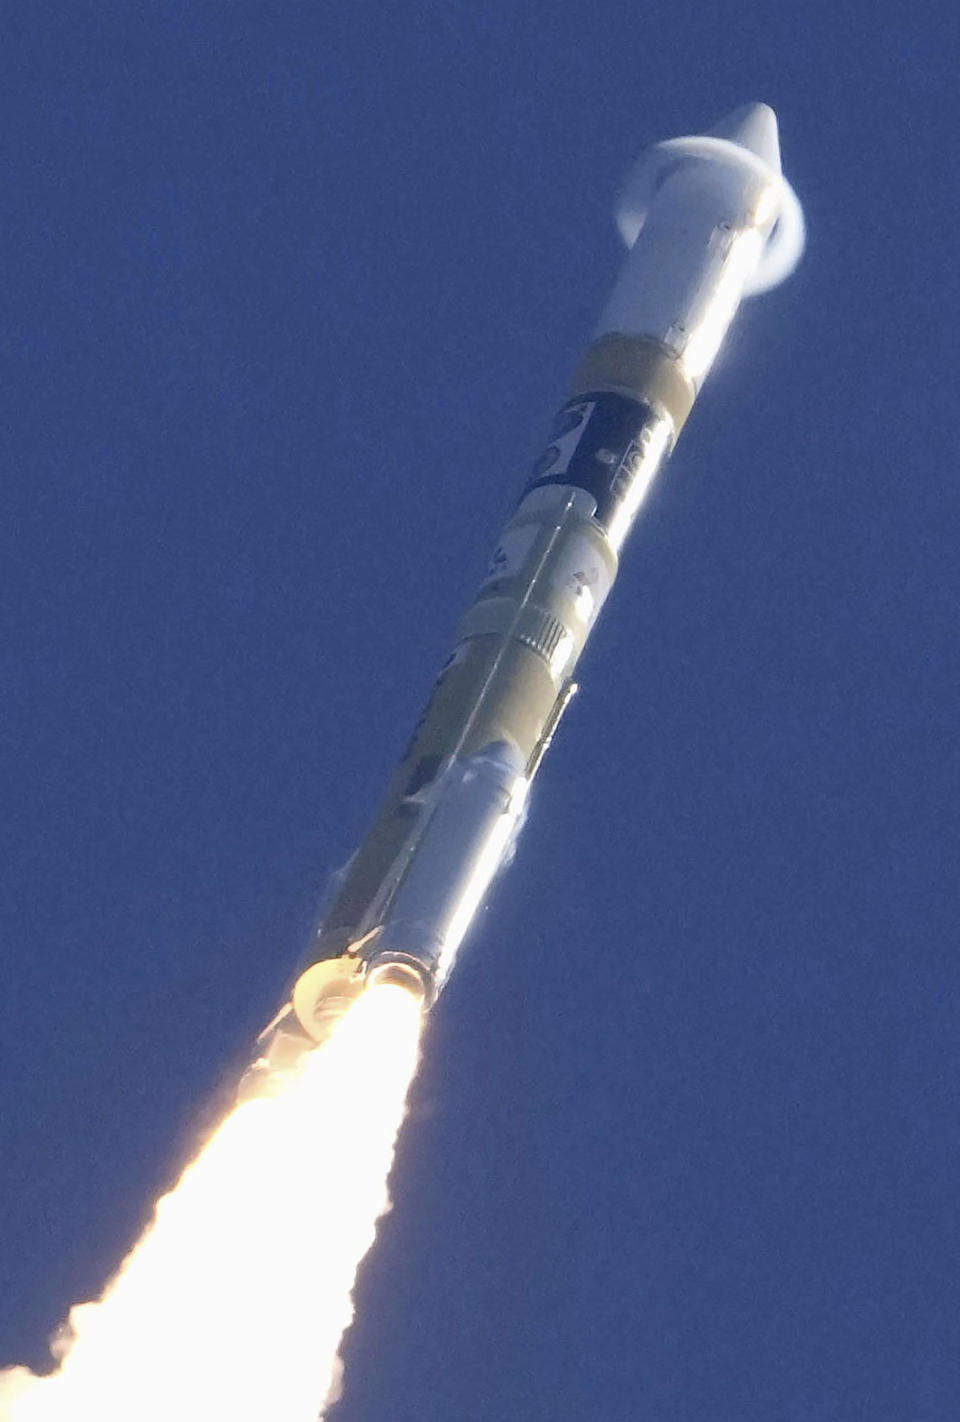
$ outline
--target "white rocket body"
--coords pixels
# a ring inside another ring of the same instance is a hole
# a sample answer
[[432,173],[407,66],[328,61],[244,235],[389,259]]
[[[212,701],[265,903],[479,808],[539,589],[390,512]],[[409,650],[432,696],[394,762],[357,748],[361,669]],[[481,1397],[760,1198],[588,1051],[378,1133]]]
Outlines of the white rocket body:
[[775,115],[763,104],[736,110],[708,136],[670,140],[646,152],[628,179],[616,213],[629,253],[544,449],[504,532],[370,831],[340,876],[314,946],[314,961],[297,980],[291,1000],[263,1035],[258,1069],[269,1074],[327,1035],[332,1022],[372,979],[399,981],[430,1003],[450,973],[458,948],[497,871],[512,852],[531,782],[574,690],[574,669],[616,575],[621,548],[652,480],[666,460],[742,297],[776,283],[793,268],[804,241],[799,205],[782,177]]
[[694,388],[699,389],[743,296],[775,285],[794,267],[803,247],[802,212],[781,171],[776,116],[768,106],[756,103],[737,110],[706,136],[669,140],[645,152],[627,179],[617,209],[618,227],[630,251],[596,329],[596,337],[613,332],[656,339],[677,356]]

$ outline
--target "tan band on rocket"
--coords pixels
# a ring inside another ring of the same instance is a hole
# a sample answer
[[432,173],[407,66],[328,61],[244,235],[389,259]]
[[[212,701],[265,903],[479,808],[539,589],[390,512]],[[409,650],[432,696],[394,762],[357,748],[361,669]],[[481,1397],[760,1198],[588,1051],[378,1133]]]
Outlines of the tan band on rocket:
[[574,373],[569,392],[569,399],[600,389],[621,391],[643,401],[659,404],[669,415],[674,427],[674,439],[689,415],[696,393],[677,356],[659,341],[650,338],[609,333],[594,342],[583,355]]

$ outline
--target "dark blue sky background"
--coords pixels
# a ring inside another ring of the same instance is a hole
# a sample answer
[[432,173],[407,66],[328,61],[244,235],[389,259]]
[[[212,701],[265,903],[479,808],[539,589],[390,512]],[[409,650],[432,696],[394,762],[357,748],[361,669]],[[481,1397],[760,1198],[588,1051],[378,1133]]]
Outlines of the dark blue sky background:
[[593,1],[589,6],[425,3],[10,3],[4,9],[0,78],[3,517],[0,928],[0,1361],[43,1362],[46,1337],[72,1302],[99,1290],[189,1150],[206,1109],[279,999],[308,938],[325,878],[362,834],[614,276],[620,252],[610,215],[617,184],[643,144],[709,125],[739,102],[762,98],[779,110],[785,167],[806,206],[810,247],[795,279],[745,308],[640,527],[584,665],[578,697],[546,762],[519,852],[429,1025],[425,1062],[395,1174],[396,1207],[366,1265],[339,1422],[633,1422],[946,1422],[960,1397],[958,1306],[958,599],[956,163],[958,23],[954,6]]

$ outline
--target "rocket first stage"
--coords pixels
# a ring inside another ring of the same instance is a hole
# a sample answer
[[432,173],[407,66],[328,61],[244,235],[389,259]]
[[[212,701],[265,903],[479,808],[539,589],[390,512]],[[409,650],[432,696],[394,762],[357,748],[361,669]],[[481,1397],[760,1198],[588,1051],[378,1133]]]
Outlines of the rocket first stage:
[[628,178],[615,215],[629,254],[543,451],[539,456],[399,765],[371,829],[341,874],[313,947],[313,963],[297,980],[290,1000],[262,1035],[253,1078],[287,1066],[326,1035],[337,1018],[371,981],[403,983],[429,1007],[450,974],[459,945],[521,826],[529,787],[573,692],[575,667],[616,576],[621,548],[652,480],[669,455],[743,296],[773,287],[792,271],[804,244],[801,208],[781,173],[776,116],[765,104],[740,107],[707,135],[670,139],[645,152]]

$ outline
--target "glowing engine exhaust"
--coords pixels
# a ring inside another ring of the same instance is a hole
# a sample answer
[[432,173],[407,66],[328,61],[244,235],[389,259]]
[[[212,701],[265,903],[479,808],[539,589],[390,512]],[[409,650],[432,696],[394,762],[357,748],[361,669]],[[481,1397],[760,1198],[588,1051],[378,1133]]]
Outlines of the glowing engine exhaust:
[[376,1220],[389,1206],[387,1183],[406,1093],[417,1063],[420,1009],[411,993],[378,980],[344,1013],[326,1042],[273,1084],[272,1092],[240,1104],[215,1132],[171,1193],[159,1201],[154,1220],[99,1299],[72,1309],[67,1332],[73,1339],[57,1372],[40,1378],[20,1367],[0,1374],[1,1422],[189,1422],[265,1422],[314,1422],[326,1399],[333,1402],[340,1388],[339,1342],[353,1315],[352,1292],[357,1269],[374,1239]]

